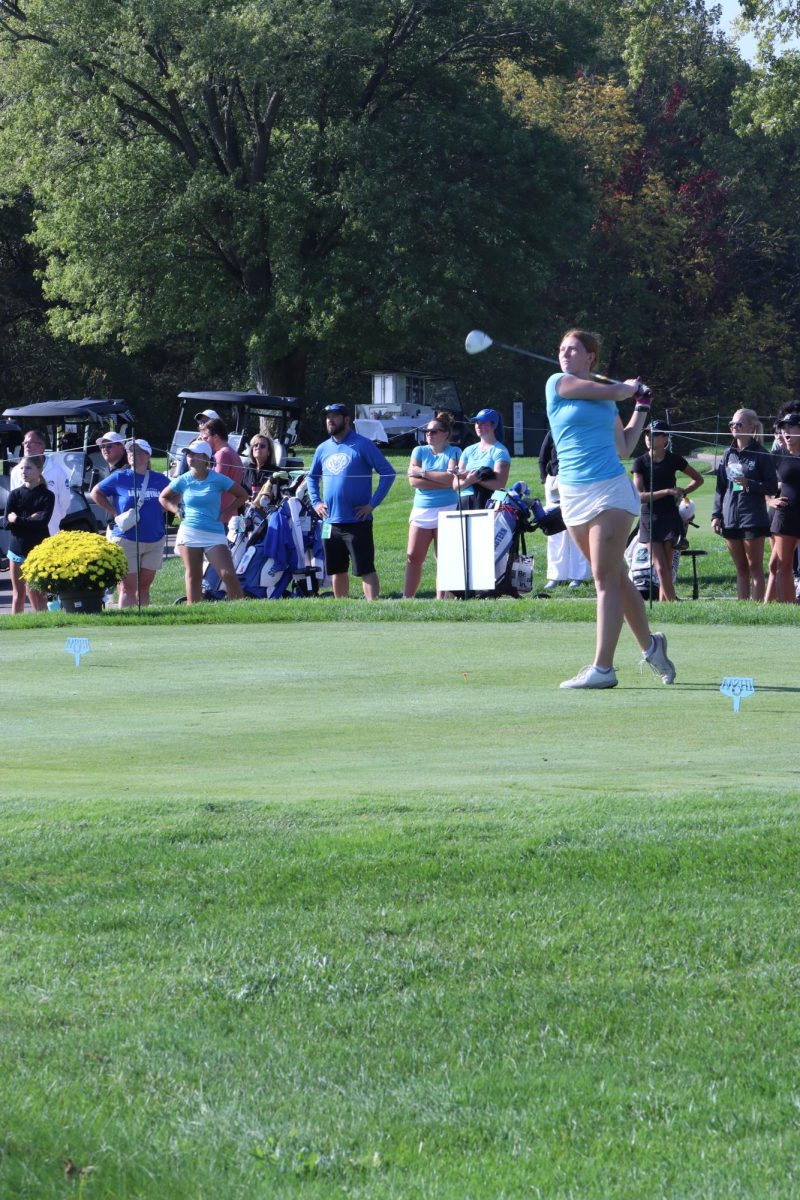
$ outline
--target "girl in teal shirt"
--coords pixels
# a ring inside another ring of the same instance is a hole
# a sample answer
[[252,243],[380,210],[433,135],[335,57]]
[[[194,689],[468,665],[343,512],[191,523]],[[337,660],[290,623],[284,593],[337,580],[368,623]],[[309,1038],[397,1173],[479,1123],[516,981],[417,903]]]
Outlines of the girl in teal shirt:
[[[457,495],[454,489],[454,476],[461,451],[449,443],[453,422],[452,414],[444,410],[428,421],[424,430],[426,444],[412,451],[408,472],[409,483],[416,491],[409,521],[409,535],[403,597],[409,599],[414,597],[420,584],[424,564],[431,542],[437,547],[438,513],[456,508]],[[442,597],[437,590],[437,599]]]

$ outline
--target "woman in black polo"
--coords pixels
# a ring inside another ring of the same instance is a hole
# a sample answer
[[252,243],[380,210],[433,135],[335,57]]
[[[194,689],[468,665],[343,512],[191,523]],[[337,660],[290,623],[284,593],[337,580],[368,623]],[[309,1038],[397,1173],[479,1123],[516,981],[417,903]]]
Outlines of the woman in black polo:
[[778,484],[774,459],[762,444],[763,426],[753,409],[743,408],[735,412],[730,423],[732,442],[726,451],[718,469],[716,492],[712,509],[711,525],[714,532],[724,537],[737,573],[737,598],[763,601],[765,594],[764,545],[771,528],[766,498],[777,494]]
[[[659,422],[653,421],[645,435],[648,452],[634,459],[632,469],[634,482],[642,502],[638,540],[647,546],[659,580],[659,601],[676,601],[673,577],[673,554],[675,545],[683,535],[683,524],[678,508],[679,501],[702,486],[703,478],[682,456],[672,452],[669,446],[669,430]],[[691,482],[686,488],[679,488],[676,484],[677,472],[687,475]]]
[[791,412],[779,420],[778,436],[781,447],[774,456],[778,480],[778,494],[768,502],[771,510],[771,535],[772,547],[769,564],[769,575],[765,598],[767,602],[795,603],[794,560],[797,547],[800,542],[800,412]]

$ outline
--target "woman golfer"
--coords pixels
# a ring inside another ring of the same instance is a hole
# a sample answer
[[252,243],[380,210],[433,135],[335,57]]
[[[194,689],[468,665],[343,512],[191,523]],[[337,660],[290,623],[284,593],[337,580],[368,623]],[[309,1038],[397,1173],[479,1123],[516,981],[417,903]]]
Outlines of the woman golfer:
[[243,593],[237,577],[220,514],[221,495],[228,493],[240,504],[249,499],[246,490],[228,477],[211,469],[212,449],[207,441],[197,440],[186,449],[188,471],[176,478],[159,495],[160,504],[167,511],[177,515],[182,502],[184,511],[175,544],[184,565],[187,604],[202,601],[203,555],[222,579],[229,600],[242,599]]
[[[593,333],[572,329],[563,336],[559,350],[560,372],[549,377],[546,387],[547,412],[558,455],[562,515],[571,537],[590,563],[597,594],[596,654],[593,663],[559,686],[572,689],[603,689],[617,686],[613,660],[624,619],[643,652],[643,658],[665,685],[674,683],[675,667],[667,656],[667,640],[662,633],[651,634],[642,598],[629,577],[623,555],[633,518],[639,514],[641,501],[620,459],[629,456],[638,441],[649,410],[651,395],[636,379],[606,385],[590,378],[597,367],[600,340]],[[617,410],[617,402],[634,398],[636,402],[633,415],[624,429]]]

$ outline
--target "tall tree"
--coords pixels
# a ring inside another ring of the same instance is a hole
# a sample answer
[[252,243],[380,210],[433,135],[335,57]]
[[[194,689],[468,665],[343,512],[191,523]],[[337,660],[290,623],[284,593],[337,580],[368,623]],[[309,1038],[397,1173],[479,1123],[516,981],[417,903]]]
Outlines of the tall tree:
[[536,73],[562,71],[586,33],[570,0],[329,0],[107,0],[0,0],[0,89],[8,99],[0,115],[0,180],[8,193],[29,186],[35,201],[35,243],[46,262],[44,285],[54,329],[86,343],[115,337],[130,351],[171,336],[192,337],[205,369],[227,364],[268,391],[302,392],[307,356],[322,346],[339,351],[370,342],[431,345],[431,330],[462,335],[465,320],[499,308],[517,322],[541,304],[555,256],[553,233],[576,191],[559,161],[557,139],[546,131],[533,141],[501,105],[491,75],[498,56],[511,54]]
[[[794,232],[800,158],[786,136],[780,147],[754,128],[739,136],[731,120],[735,98],[750,76],[749,67],[717,29],[717,13],[708,13],[700,0],[636,0],[595,9],[603,29],[575,79],[533,79],[515,65],[500,71],[505,97],[531,125],[556,129],[574,149],[592,194],[592,226],[588,247],[552,287],[553,316],[561,322],[587,322],[606,331],[610,374],[624,374],[635,364],[657,388],[664,406],[698,412],[747,401],[768,414],[792,394],[797,372],[787,348],[798,320],[798,239]],[[558,331],[542,330],[542,343]]]

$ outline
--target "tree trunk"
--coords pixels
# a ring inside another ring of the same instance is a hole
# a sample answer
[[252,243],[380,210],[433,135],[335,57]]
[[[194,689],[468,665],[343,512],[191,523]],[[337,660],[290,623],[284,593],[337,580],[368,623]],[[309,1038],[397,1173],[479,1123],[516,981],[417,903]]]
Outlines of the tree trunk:
[[302,398],[305,390],[306,369],[308,356],[305,350],[297,349],[280,359],[264,362],[253,363],[252,372],[256,389],[263,394],[290,396]]

